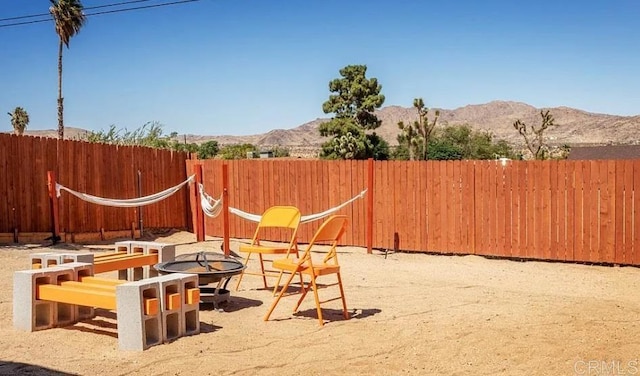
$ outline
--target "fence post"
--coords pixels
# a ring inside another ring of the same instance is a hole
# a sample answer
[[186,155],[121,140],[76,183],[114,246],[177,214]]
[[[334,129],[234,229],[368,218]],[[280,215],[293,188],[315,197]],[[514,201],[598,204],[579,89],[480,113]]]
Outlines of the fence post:
[[230,252],[230,238],[229,209],[228,182],[228,166],[225,162],[222,166],[222,175],[223,193],[222,199],[223,209],[222,207],[223,215],[223,247],[225,256],[229,256]]
[[47,171],[48,185],[48,191],[50,200],[50,204],[52,220],[52,243],[55,244],[61,239],[59,235],[59,214],[58,201],[56,193],[56,179],[54,171]]
[[[138,206],[137,208],[138,220],[140,232],[140,235],[142,238],[144,230],[143,225],[143,217],[142,206]],[[142,197],[142,174],[140,170],[138,168],[137,173],[137,185],[138,197]],[[135,233],[134,231],[134,236],[131,237],[135,240]]]
[[373,206],[374,202],[373,198],[374,190],[374,160],[371,158],[369,158],[367,164],[367,202],[366,231],[366,235],[367,253],[370,254],[372,253],[373,241]]
[[194,195],[196,216],[196,222],[194,228],[196,234],[196,238],[197,242],[201,242],[205,240],[205,231],[204,216],[202,208],[200,202],[200,194],[199,190],[202,183],[203,177],[202,168],[202,164],[194,164],[194,171],[196,184],[195,185],[195,191]]

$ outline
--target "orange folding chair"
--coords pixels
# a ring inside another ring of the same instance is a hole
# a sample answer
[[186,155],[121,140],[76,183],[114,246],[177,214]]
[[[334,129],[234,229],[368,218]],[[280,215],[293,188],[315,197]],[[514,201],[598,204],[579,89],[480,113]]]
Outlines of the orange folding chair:
[[[273,302],[269,310],[264,318],[267,321],[281,298],[283,297],[295,275],[299,273],[303,276],[309,276],[310,280],[306,285],[302,283],[301,295],[293,311],[296,312],[310,289],[312,289],[314,294],[318,318],[321,326],[323,326],[324,322],[322,314],[321,304],[336,300],[341,299],[343,310],[343,315],[345,319],[349,319],[340,271],[336,249],[337,244],[346,229],[348,222],[347,216],[341,215],[334,215],[324,222],[316,232],[301,258],[294,260],[290,258],[274,260],[273,267],[290,273],[289,277]],[[323,286],[328,287],[337,285],[341,296],[323,301],[319,300],[317,278],[321,276],[329,275],[334,273],[337,277],[337,282]],[[322,260],[313,261],[312,252],[314,245],[319,242],[327,242],[331,245],[329,250]]]
[[[298,258],[297,232],[301,216],[299,209],[292,206],[274,206],[267,209],[263,214],[252,239],[251,244],[247,245],[240,245],[239,251],[247,254],[243,264],[246,266],[254,253],[259,255],[260,272],[254,271],[249,271],[245,268],[239,278],[236,287],[237,291],[245,274],[262,276],[264,287],[267,288],[267,276],[278,276],[278,281],[274,287],[274,296],[283,273],[282,271],[268,270],[265,267],[265,261],[269,262],[274,260],[265,260],[264,255],[280,255],[284,254],[288,258],[293,251]],[[265,245],[260,239],[264,239],[265,232],[270,229],[283,229],[290,232],[291,236],[289,242],[286,246],[278,245]]]

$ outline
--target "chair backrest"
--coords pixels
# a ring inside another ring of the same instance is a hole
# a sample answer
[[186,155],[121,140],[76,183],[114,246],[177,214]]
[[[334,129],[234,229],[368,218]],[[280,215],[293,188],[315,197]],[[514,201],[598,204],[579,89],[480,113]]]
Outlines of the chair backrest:
[[296,229],[299,226],[301,214],[298,208],[293,206],[272,206],[264,211],[260,221],[258,227],[272,227]]
[[311,243],[320,242],[324,242],[328,241],[333,242],[337,242],[345,232],[348,221],[347,217],[344,215],[333,215],[326,220],[318,229],[314,235]]
[[252,240],[252,244],[260,244],[260,238],[264,232],[271,228],[289,229],[291,234],[289,242],[289,250],[295,247],[297,253],[297,232],[300,222],[301,214],[298,208],[293,206],[272,206],[264,211],[258,224]]
[[325,263],[330,260],[333,260],[336,265],[338,263],[337,258],[336,247],[343,234],[345,233],[348,223],[348,218],[344,215],[333,215],[326,220],[317,230],[307,248],[304,255],[300,259],[301,263],[307,262],[311,265],[313,264],[311,257],[311,250],[317,242],[330,242],[330,248],[323,260]]

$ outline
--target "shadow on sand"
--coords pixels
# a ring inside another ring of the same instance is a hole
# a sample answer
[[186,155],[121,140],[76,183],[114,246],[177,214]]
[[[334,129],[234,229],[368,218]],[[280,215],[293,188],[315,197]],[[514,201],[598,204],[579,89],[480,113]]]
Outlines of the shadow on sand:
[[63,372],[39,366],[25,363],[15,362],[11,362],[0,360],[0,375],[28,375],[51,376],[74,376],[79,374]]
[[[326,321],[333,322],[342,321],[346,321],[343,315],[343,311],[340,309],[328,309],[322,308],[323,319]],[[349,311],[350,319],[361,319],[366,318],[372,316],[381,312],[381,309],[354,309]],[[307,310],[299,311],[293,314],[294,316],[311,318],[316,319],[318,318],[316,308],[308,309]]]
[[219,302],[214,308],[214,304],[210,303],[200,303],[200,310],[213,310],[217,309],[225,312],[236,312],[246,308],[262,306],[263,302],[262,301],[235,296],[230,296],[227,301]]

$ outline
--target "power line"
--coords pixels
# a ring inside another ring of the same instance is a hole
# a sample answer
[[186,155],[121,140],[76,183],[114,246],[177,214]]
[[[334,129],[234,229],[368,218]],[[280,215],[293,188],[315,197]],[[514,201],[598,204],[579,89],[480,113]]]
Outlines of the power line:
[[[150,5],[113,10],[104,11],[84,14],[85,17],[123,12],[153,8],[168,6],[199,1],[200,0],[179,0],[179,1]],[[26,21],[7,24],[0,25],[0,28],[15,26],[32,24],[44,22],[49,22],[54,20],[50,19],[43,19],[41,20]],[[133,1],[125,2],[118,4],[113,4],[91,7],[93,9],[108,7],[125,4],[135,3],[139,2],[152,1],[150,0],[135,0]],[[18,18],[27,18],[34,17],[49,16],[48,12],[47,14],[30,16],[22,16]],[[2,21],[7,19],[3,19]]]
[[[84,7],[83,10],[95,9],[102,8],[111,7],[130,4],[143,2],[154,1],[152,0],[130,0],[132,1],[127,1],[116,3],[96,6],[88,7]],[[50,16],[50,13],[45,13],[41,14],[29,15],[21,16],[4,18],[0,19],[0,22],[3,22],[13,20],[32,18],[47,16]]]

